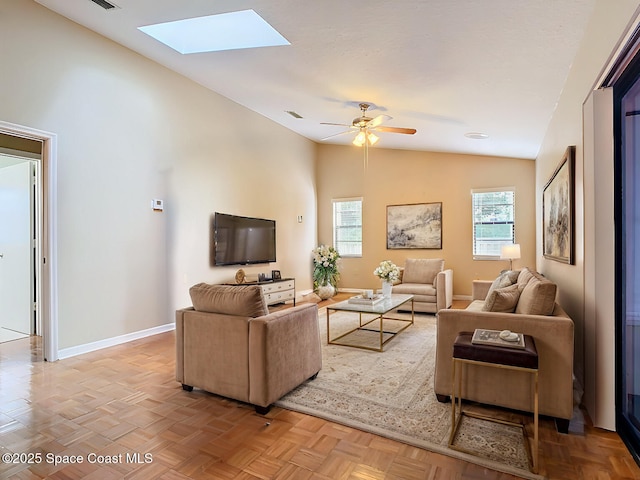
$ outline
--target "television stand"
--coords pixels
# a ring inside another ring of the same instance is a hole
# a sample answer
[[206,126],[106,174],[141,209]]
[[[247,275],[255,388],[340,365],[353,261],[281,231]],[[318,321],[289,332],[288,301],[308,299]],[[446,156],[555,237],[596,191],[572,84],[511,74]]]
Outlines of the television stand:
[[242,286],[251,285],[257,285],[261,287],[267,305],[272,305],[292,300],[294,307],[296,303],[295,294],[295,278],[283,278],[283,279],[248,282],[230,284],[232,283],[225,284],[228,285]]

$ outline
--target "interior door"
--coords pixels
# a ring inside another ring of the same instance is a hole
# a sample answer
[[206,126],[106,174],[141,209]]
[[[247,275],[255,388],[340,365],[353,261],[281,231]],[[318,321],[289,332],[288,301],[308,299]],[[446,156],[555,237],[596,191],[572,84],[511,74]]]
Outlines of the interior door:
[[[10,331],[28,335],[32,333],[33,315],[33,282],[32,267],[33,255],[32,214],[33,210],[32,161],[22,160],[14,164],[0,168],[0,328]],[[11,163],[7,157],[0,157],[5,163]]]

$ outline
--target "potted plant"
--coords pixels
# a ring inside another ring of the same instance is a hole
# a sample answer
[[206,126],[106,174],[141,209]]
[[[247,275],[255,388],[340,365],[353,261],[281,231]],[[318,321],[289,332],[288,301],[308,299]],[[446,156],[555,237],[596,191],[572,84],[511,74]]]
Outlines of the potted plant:
[[331,246],[321,245],[313,250],[313,265],[314,263],[313,274],[314,290],[323,300],[330,298],[335,295],[337,283],[340,276],[337,263],[340,256],[336,249]]

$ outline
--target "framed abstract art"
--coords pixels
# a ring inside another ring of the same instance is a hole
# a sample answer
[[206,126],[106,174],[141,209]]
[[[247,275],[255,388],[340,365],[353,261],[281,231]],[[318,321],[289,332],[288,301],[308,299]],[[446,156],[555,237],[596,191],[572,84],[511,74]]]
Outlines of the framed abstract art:
[[569,264],[574,264],[574,233],[575,187],[574,183],[575,153],[575,146],[569,146],[556,169],[546,184],[543,190],[543,254],[545,258]]

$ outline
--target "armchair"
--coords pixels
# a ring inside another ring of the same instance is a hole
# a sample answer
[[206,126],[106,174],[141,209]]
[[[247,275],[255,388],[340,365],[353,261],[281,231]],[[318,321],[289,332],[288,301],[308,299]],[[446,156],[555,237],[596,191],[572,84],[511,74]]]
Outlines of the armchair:
[[415,312],[436,313],[442,309],[450,308],[452,304],[453,290],[453,271],[450,269],[444,270],[444,259],[406,259],[404,267],[401,268],[400,282],[392,286],[392,293],[414,294],[414,308]]
[[190,391],[195,387],[217,394],[254,405],[257,413],[266,413],[274,402],[306,380],[315,377],[322,366],[321,344],[319,335],[317,305],[307,304],[269,313],[261,288],[257,286],[232,286],[197,284],[190,289],[193,307],[176,311],[176,380],[182,384],[184,390]]

